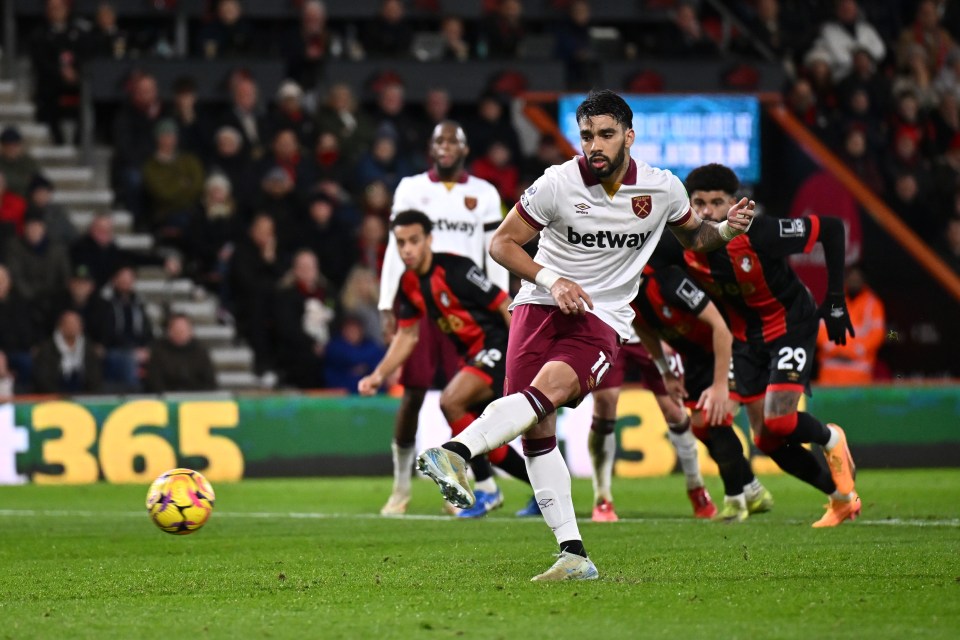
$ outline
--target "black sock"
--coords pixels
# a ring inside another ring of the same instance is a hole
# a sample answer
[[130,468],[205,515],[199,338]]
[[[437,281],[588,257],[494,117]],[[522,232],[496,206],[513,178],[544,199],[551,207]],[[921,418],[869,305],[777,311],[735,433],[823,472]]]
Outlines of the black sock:
[[789,442],[768,455],[774,460],[781,469],[817,488],[828,495],[836,491],[836,486],[827,468],[815,457],[813,453],[797,443]]
[[511,447],[507,447],[507,453],[503,460],[495,465],[512,476],[530,485],[529,477],[524,458],[516,450]]
[[705,443],[711,456],[717,464],[724,486],[725,495],[730,496],[738,495],[743,492],[743,488],[747,481],[743,477],[742,469],[743,465],[743,448],[732,428],[722,427],[709,429],[709,437]]
[[751,463],[747,457],[741,455],[741,477],[742,477],[744,486],[755,481],[756,477],[752,469]]
[[492,467],[486,455],[481,455],[473,458],[469,463],[473,471],[476,482],[482,482],[492,477],[493,473]]
[[572,540],[568,541],[560,542],[560,551],[574,554],[585,558],[588,557],[583,544],[581,540]]
[[460,456],[467,461],[471,460],[472,456],[468,447],[460,442],[453,441],[449,441],[441,446],[442,448],[452,452]]
[[806,443],[814,443],[825,446],[829,440],[831,434],[829,429],[815,417],[806,412],[798,412],[797,417],[797,424],[795,430],[788,438],[791,442]]

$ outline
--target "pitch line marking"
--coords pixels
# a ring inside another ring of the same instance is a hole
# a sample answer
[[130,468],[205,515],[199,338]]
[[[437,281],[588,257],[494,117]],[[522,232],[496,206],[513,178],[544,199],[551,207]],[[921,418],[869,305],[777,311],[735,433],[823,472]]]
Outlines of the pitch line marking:
[[[455,517],[444,515],[415,514],[399,516],[383,516],[373,513],[281,512],[228,512],[216,512],[216,518],[261,519],[332,519],[438,521],[456,522],[461,520]],[[14,509],[0,509],[0,517],[76,517],[80,518],[93,517],[144,517],[146,513],[139,511],[48,510]],[[933,520],[896,518],[868,520],[860,518],[856,524],[871,526],[916,527],[960,527],[960,519],[941,519]],[[656,523],[694,523],[703,522],[689,517],[668,518],[664,517],[653,517],[649,518],[620,518],[619,522],[627,524]],[[483,520],[499,522],[541,522],[540,518],[525,518],[494,516],[485,516]],[[779,524],[806,524],[806,520],[764,520],[753,521],[759,524],[767,524],[775,522]],[[578,518],[582,522],[590,522],[585,518]]]

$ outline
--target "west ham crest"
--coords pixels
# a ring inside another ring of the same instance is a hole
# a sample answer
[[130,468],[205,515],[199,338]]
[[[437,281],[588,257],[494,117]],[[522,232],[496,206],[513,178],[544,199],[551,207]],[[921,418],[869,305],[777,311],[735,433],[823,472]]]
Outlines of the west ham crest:
[[647,217],[652,211],[652,196],[648,195],[641,195],[632,197],[632,205],[633,211],[638,218],[643,219]]
[[478,204],[478,201],[476,197],[468,196],[464,196],[464,203],[465,207],[469,210],[474,210]]

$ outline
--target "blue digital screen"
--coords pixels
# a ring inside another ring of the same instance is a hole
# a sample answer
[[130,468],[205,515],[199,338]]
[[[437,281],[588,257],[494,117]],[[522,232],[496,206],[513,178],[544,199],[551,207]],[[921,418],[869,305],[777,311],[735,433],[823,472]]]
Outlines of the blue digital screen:
[[[634,114],[633,123],[636,139],[631,148],[631,156],[652,166],[670,170],[683,181],[692,169],[707,163],[719,162],[734,170],[742,182],[753,184],[760,180],[760,112],[758,99],[750,96],[665,95],[661,96],[623,95]],[[585,95],[568,95],[559,100],[559,123],[563,133],[575,149],[580,150],[579,130],[575,113]]]

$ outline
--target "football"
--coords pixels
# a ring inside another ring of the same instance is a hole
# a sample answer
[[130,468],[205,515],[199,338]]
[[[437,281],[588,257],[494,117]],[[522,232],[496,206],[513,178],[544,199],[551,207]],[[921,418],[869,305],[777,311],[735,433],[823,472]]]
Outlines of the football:
[[202,474],[191,469],[177,468],[161,474],[150,486],[147,497],[146,506],[151,521],[164,532],[177,535],[184,535],[192,533],[203,527],[210,517],[214,508],[215,496],[213,488]]

